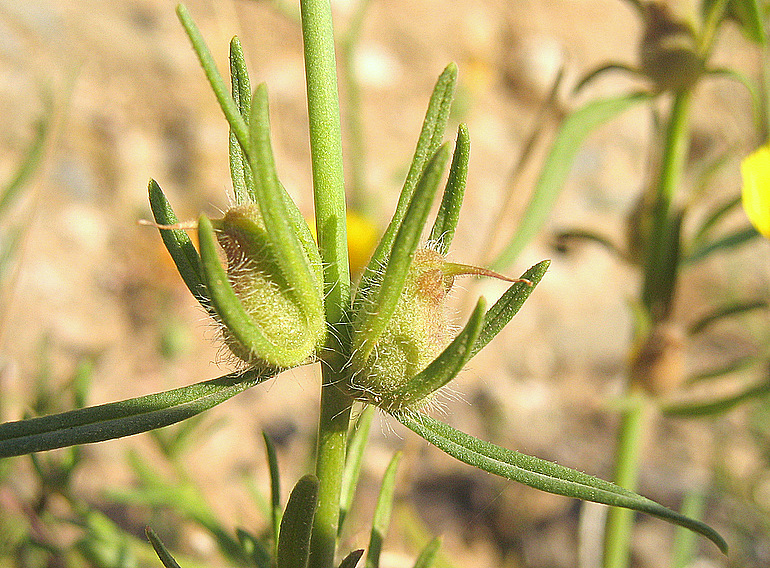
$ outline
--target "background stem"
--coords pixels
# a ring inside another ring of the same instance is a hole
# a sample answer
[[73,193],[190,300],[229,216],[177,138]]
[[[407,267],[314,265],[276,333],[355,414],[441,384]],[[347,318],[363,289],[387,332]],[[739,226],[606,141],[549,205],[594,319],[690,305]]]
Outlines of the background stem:
[[330,330],[323,359],[323,381],[319,422],[316,474],[320,481],[319,499],[312,532],[309,566],[313,568],[330,568],[334,561],[339,513],[340,491],[345,457],[346,439],[351,403],[350,398],[334,386],[342,380],[347,331],[344,325],[344,314],[350,303],[350,280],[347,252],[346,211],[342,159],[341,133],[331,9],[329,0],[302,0],[300,4],[303,34],[316,223],[319,247],[324,267],[324,280],[326,320]]
[[[636,491],[640,458],[642,450],[648,403],[644,396],[631,396],[622,414],[616,453],[614,483],[626,489]],[[604,553],[604,568],[626,568],[630,562],[630,543],[635,511],[613,507],[607,512]]]

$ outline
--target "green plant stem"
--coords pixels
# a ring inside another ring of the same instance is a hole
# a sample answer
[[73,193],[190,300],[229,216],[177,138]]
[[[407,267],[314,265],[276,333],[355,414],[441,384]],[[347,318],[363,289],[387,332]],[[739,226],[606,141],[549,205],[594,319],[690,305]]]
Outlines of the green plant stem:
[[[616,453],[614,482],[621,487],[636,492],[642,444],[649,405],[648,399],[640,395],[631,395],[622,413]],[[634,511],[613,507],[608,510],[606,523],[604,549],[604,568],[625,568],[629,566],[630,556],[630,543],[633,524]]]
[[668,311],[668,306],[659,305],[660,300],[671,297],[667,290],[661,290],[661,282],[667,281],[664,277],[669,267],[663,266],[669,258],[667,248],[669,244],[668,234],[671,208],[675,193],[679,186],[689,147],[689,114],[692,96],[692,90],[676,92],[672,105],[667,127],[658,187],[647,254],[642,295],[643,302],[653,319],[660,319]]
[[313,526],[309,562],[310,568],[331,568],[334,562],[341,487],[351,400],[335,386],[343,376],[344,359],[341,355],[348,334],[344,323],[345,311],[350,304],[350,279],[347,252],[346,213],[343,172],[341,135],[331,8],[329,0],[301,0],[301,13],[308,98],[308,107],[316,221],[319,248],[324,266],[325,309],[329,331],[324,359],[316,464],[316,475],[320,481],[318,504]]

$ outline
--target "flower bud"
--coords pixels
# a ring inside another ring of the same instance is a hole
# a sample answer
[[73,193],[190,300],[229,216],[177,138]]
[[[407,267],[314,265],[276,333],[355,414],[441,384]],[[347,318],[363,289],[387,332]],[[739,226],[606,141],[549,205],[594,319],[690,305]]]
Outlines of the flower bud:
[[655,84],[659,91],[680,91],[692,87],[703,72],[703,59],[698,50],[695,28],[695,10],[689,1],[656,0],[646,4],[645,30],[640,49],[640,68]]
[[304,292],[296,283],[296,275],[288,274],[286,264],[281,262],[282,244],[275,241],[266,229],[259,207],[251,202],[230,208],[222,219],[209,222],[226,257],[226,276],[217,257],[213,238],[206,236],[206,221],[204,217],[199,224],[203,270],[218,320],[222,325],[221,333],[225,344],[234,355],[251,366],[288,368],[310,361],[324,341],[325,323],[323,311],[323,283],[319,254],[311,237],[298,239],[305,265],[298,268],[311,280],[310,293]]
[[390,413],[412,408],[419,408],[430,403],[433,393],[444,384],[416,384],[411,380],[434,361],[450,342],[454,326],[450,322],[447,300],[456,276],[469,274],[484,275],[515,281],[481,268],[447,262],[439,252],[423,247],[414,252],[404,287],[393,314],[384,330],[367,354],[365,350],[366,332],[353,324],[353,356],[351,360],[352,372],[350,384],[353,395]]

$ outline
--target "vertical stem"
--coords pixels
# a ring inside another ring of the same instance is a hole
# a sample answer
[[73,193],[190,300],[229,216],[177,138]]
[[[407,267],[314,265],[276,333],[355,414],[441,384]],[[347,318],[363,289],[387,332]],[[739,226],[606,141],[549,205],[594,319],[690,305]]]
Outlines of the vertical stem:
[[[649,238],[642,293],[642,301],[653,323],[667,316],[672,295],[667,287],[674,286],[674,279],[665,277],[672,269],[665,264],[672,262],[668,249],[671,245],[669,232],[670,226],[671,207],[682,176],[689,145],[689,113],[692,96],[691,89],[675,93],[668,122],[650,234]],[[647,412],[649,404],[645,397],[631,391],[629,406],[623,410],[616,451],[615,482],[622,487],[635,491],[637,482]],[[613,508],[608,513],[605,533],[604,568],[624,568],[628,566],[633,516],[632,511]],[[633,383],[633,377],[629,377],[629,384]]]
[[662,306],[657,305],[657,300],[667,297],[665,291],[659,289],[662,276],[667,270],[662,264],[668,257],[666,249],[668,242],[667,235],[671,206],[675,193],[679,186],[689,146],[689,113],[692,96],[691,90],[677,92],[673,101],[666,132],[666,136],[661,165],[660,176],[648,247],[642,296],[644,304],[654,319]]
[[330,0],[300,0],[306,76],[316,224],[320,253],[324,264],[325,312],[330,331],[324,356],[316,467],[316,474],[320,481],[318,509],[314,518],[309,566],[313,568],[332,568],[334,560],[339,512],[340,490],[345,457],[346,440],[351,400],[334,385],[342,379],[345,348],[341,343],[348,334],[344,327],[345,311],[350,303],[350,280],[347,253],[346,215],[342,158],[341,133]]
[[[644,396],[630,396],[628,406],[623,410],[616,452],[614,482],[624,488],[635,491],[637,486],[640,458],[642,450],[648,403]],[[634,514],[631,510],[612,507],[607,512],[604,552],[604,568],[626,568],[630,561],[630,545]]]

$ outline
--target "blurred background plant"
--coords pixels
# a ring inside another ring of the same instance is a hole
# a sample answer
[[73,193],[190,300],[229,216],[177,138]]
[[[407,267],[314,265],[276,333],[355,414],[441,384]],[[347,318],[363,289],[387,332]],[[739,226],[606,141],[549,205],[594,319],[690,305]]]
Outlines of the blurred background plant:
[[[709,312],[712,306],[704,305],[702,315],[694,321],[677,322],[675,326],[681,329],[657,329],[654,335],[651,328],[655,326],[664,327],[663,323],[668,323],[666,317],[651,318],[648,307],[634,308],[631,312],[639,316],[638,334],[636,334],[636,352],[652,357],[659,362],[660,352],[670,350],[672,344],[677,346],[673,359],[675,365],[681,364],[683,344],[693,350],[697,349],[688,338],[689,334],[700,335],[709,347],[724,345],[724,349],[732,356],[735,352],[735,344],[739,343],[745,355],[746,360],[733,362],[739,365],[722,371],[732,370],[735,374],[729,377],[733,389],[728,395],[716,400],[711,397],[714,391],[711,387],[701,391],[706,397],[695,401],[690,398],[686,400],[661,400],[661,392],[653,392],[654,404],[669,412],[686,412],[714,410],[723,410],[731,407],[736,403],[758,396],[764,391],[765,382],[753,383],[751,379],[762,378],[762,361],[767,361],[767,354],[762,352],[756,347],[763,345],[762,341],[764,327],[761,314],[764,305],[766,309],[766,297],[760,297],[755,300],[743,298],[741,286],[734,284],[726,278],[722,278],[720,284],[725,284],[728,290],[716,286],[701,296],[719,299],[726,297],[732,300],[728,306],[714,306],[713,312]],[[542,119],[536,115],[533,120],[531,143],[520,145],[524,149],[521,153],[526,159],[520,161],[520,165],[514,166],[510,179],[517,181],[521,180],[520,173],[527,165],[540,159],[534,146],[549,132],[547,126],[553,126],[553,122],[561,123],[561,128],[557,131],[555,143],[544,168],[534,195],[547,195],[540,202],[539,210],[533,213],[531,209],[522,217],[526,220],[518,226],[518,236],[509,242],[516,242],[515,248],[506,247],[508,258],[499,257],[494,264],[498,269],[505,265],[510,265],[522,249],[540,232],[548,214],[552,212],[557,194],[567,178],[568,167],[574,158],[579,158],[579,143],[595,130],[597,126],[624,110],[639,103],[651,101],[650,89],[624,95],[612,100],[596,102],[593,107],[591,103],[572,112],[566,112],[561,101],[557,102],[556,95],[558,88],[558,82],[548,82],[540,115]],[[210,542],[216,543],[222,555],[234,563],[233,558],[238,557],[243,561],[243,553],[250,545],[255,551],[254,544],[243,544],[250,542],[246,533],[241,533],[241,542],[236,542],[229,536],[230,528],[223,530],[224,525],[231,521],[217,521],[215,513],[207,509],[205,497],[194,488],[196,484],[188,479],[181,461],[186,451],[169,449],[176,446],[185,446],[182,440],[188,440],[192,447],[202,441],[196,436],[197,429],[184,424],[179,427],[179,441],[175,430],[167,435],[168,439],[164,442],[159,438],[154,443],[158,447],[148,450],[152,456],[160,455],[172,465],[167,478],[151,475],[143,461],[144,449],[127,460],[130,465],[136,489],[130,491],[120,490],[112,492],[106,497],[102,497],[103,501],[99,506],[104,509],[104,503],[131,503],[132,508],[139,505],[148,506],[153,515],[171,515],[188,519],[192,525],[202,527],[205,534],[210,535]],[[675,264],[667,265],[670,270],[686,264],[697,271],[698,256],[691,253],[699,251],[706,263],[713,262],[712,253],[755,238],[755,233],[740,226],[737,231],[724,235],[724,241],[721,237],[714,237],[714,231],[719,229],[719,223],[729,224],[735,218],[737,201],[731,197],[725,200],[723,209],[718,203],[713,214],[702,209],[702,202],[709,201],[704,195],[708,194],[709,183],[719,179],[722,168],[734,168],[736,160],[745,152],[745,145],[739,150],[726,158],[718,157],[710,157],[714,161],[703,159],[690,160],[690,170],[696,174],[693,178],[702,178],[687,185],[692,188],[696,186],[704,188],[703,194],[693,190],[685,200],[687,210],[695,211],[687,219],[682,212],[683,222],[695,236],[685,242],[690,254],[684,255],[679,252]],[[744,497],[750,501],[760,497],[765,477],[759,468],[754,479],[735,479],[735,471],[727,464],[729,457],[722,460],[714,459],[716,474],[714,483],[730,492]],[[636,247],[636,254],[643,252],[644,246],[638,236],[629,236],[627,244],[619,245],[620,241],[594,231],[572,230],[563,232],[559,245],[566,246],[581,238],[604,242],[618,257],[628,260],[632,255],[630,249]],[[756,545],[763,540],[760,527],[767,521],[761,500],[755,504],[756,517],[748,516],[746,524],[742,524],[743,534],[746,538],[743,558],[752,561],[751,554],[757,554]],[[167,357],[184,359],[189,338],[170,320],[169,331],[158,335],[157,339],[163,339]],[[373,197],[362,198],[354,196],[360,191],[362,195],[366,190],[357,189],[379,184],[381,180],[377,178],[374,183],[365,181],[348,188],[348,192],[352,192],[352,203],[361,203],[359,211],[367,215],[372,215],[371,211],[364,211],[367,203],[380,199],[380,192],[373,192]],[[484,66],[476,61],[476,67],[469,67],[477,83],[469,83],[461,86],[460,97],[468,96],[473,104],[474,89],[483,89],[485,72]],[[755,437],[759,447],[763,447],[763,441],[767,436],[760,408],[751,414],[754,418],[751,423],[751,435]],[[661,131],[665,131],[665,125],[667,120],[666,95],[658,95],[654,102],[649,103],[653,113],[659,115],[656,119]],[[136,318],[163,321],[166,308],[160,306],[148,310],[140,306]],[[406,527],[401,530],[408,534],[413,534],[417,540],[422,539],[417,548],[426,543],[425,536],[421,536],[420,520],[405,521]],[[178,125],[167,125],[166,139],[175,143],[186,140],[187,135],[174,129],[185,128]],[[755,320],[748,319],[748,325],[731,324],[726,315],[752,316],[753,311]],[[164,542],[174,544],[184,539],[184,534],[160,534]],[[132,555],[124,550],[112,557],[120,559],[112,564],[106,559],[102,565],[119,565]],[[648,293],[651,298],[666,297],[666,290],[670,293],[674,283],[669,281],[665,283],[666,289]],[[360,12],[353,11],[349,12],[351,22],[364,17],[365,1],[358,4]],[[484,420],[489,422],[489,429],[503,429],[507,419],[501,418],[497,424],[493,424],[494,420],[487,418],[495,413],[490,413]],[[720,447],[718,438],[729,436],[730,429],[717,425],[716,430],[717,441],[714,447]],[[124,530],[115,528],[114,536],[104,537],[107,541],[120,542],[125,536],[118,537]],[[631,365],[630,366],[639,370],[641,375],[646,373],[660,377],[659,373],[651,373],[646,365]],[[645,390],[668,389],[667,385],[657,385],[652,389],[653,381],[645,379],[647,386]],[[270,522],[267,514],[270,506],[264,506],[261,522]],[[659,152],[663,146],[659,137],[652,142],[653,147]],[[503,223],[493,223],[492,231],[498,233],[495,238],[500,239],[499,231]],[[489,509],[490,505],[482,505],[482,513],[476,512],[473,520],[479,520],[484,514],[485,508]],[[141,536],[138,525],[147,521],[132,526],[130,532],[137,536]],[[732,379],[748,378],[744,389]],[[689,310],[693,306],[688,301],[686,312],[701,315],[700,310]],[[740,548],[739,555],[732,560],[733,565],[751,565],[740,563]],[[593,85],[593,78],[585,84],[585,90],[589,92]],[[379,166],[375,165],[371,170],[375,177],[381,175],[377,170]],[[711,496],[714,489],[707,486],[700,486]],[[193,565],[185,559],[177,558],[183,566]],[[754,144],[763,138],[761,133],[748,144]],[[197,210],[197,204],[193,203],[188,206],[191,213]],[[722,331],[728,339],[721,339],[714,331]],[[725,6],[712,6],[713,15]],[[644,70],[646,64],[650,75],[649,67],[652,63],[648,61],[639,66]],[[201,202],[212,201],[211,196],[200,197]],[[572,458],[569,464],[582,467],[578,461]],[[355,81],[356,74],[352,73],[349,78],[342,81]],[[36,466],[34,472],[42,481],[43,477]],[[483,410],[483,399],[479,398],[477,407]],[[620,406],[627,409],[626,404],[632,404],[634,399],[630,398],[631,403],[621,402]],[[735,15],[736,7],[729,7],[731,17]],[[184,501],[179,501],[180,493],[176,492],[184,490]],[[677,561],[685,566],[692,558]],[[356,42],[353,38],[351,51],[355,53]],[[293,421],[289,420],[285,422],[291,431]],[[712,16],[713,21],[722,21],[721,17]],[[71,406],[65,400],[60,408]],[[673,239],[678,242],[684,242],[685,237]],[[685,326],[684,341],[682,339],[682,326]],[[12,462],[14,467],[21,461],[17,459]],[[141,548],[145,551],[150,550],[142,543]],[[379,207],[372,207],[375,216]],[[93,557],[88,561],[98,565]],[[650,182],[646,186],[652,187],[657,184]],[[354,38],[358,31],[347,36]],[[720,69],[719,71],[723,76],[728,73]],[[686,394],[693,391],[684,391],[676,394]],[[139,17],[147,13],[139,10]],[[266,498],[255,497],[258,500],[267,501]],[[655,278],[654,283],[660,283],[661,279]],[[55,397],[61,397],[57,388]],[[643,255],[636,259],[637,266]],[[350,114],[360,117],[360,112]],[[539,198],[533,198],[533,203],[537,203]],[[620,69],[621,65],[615,65],[614,69]],[[651,165],[649,169],[654,172],[655,167]],[[736,373],[748,369],[742,375]],[[185,504],[182,508],[178,507],[180,502]],[[747,326],[749,338],[745,337]],[[545,185],[549,190],[540,190]],[[126,290],[121,293],[136,293]],[[341,49],[341,53],[345,53],[343,49],[351,49],[346,47]],[[278,423],[282,421],[278,412]],[[113,546],[114,551],[122,548]],[[133,300],[138,304],[141,298]],[[656,174],[651,174],[652,179],[656,178]],[[159,434],[166,435],[165,429]],[[228,518],[227,512],[221,517]],[[526,148],[534,148],[528,153]],[[520,250],[511,253],[516,247]],[[82,521],[82,526],[87,527],[86,523]],[[642,359],[640,354],[635,360]],[[260,554],[255,552],[254,559]],[[655,193],[652,189],[646,193]],[[285,453],[291,453],[284,447]],[[561,148],[562,155],[557,154]],[[573,251],[572,255],[581,253]],[[129,524],[123,522],[124,528]],[[55,410],[49,407],[46,411]],[[683,33],[680,26],[678,32]],[[730,448],[726,444],[721,447]],[[108,530],[101,534],[109,534]],[[531,565],[539,565],[536,561]],[[351,30],[357,30],[352,25]],[[684,36],[690,36],[687,31]],[[720,362],[719,356],[715,362]],[[379,477],[380,471],[374,477]],[[403,515],[407,520],[409,515]],[[253,565],[259,565],[256,560]],[[640,212],[636,216],[643,216]],[[699,225],[696,221],[703,221]],[[740,260],[736,264],[740,266]],[[157,465],[153,464],[153,470]],[[458,488],[458,494],[462,493]],[[493,494],[491,501],[495,499]],[[375,8],[377,3],[373,3]],[[181,334],[181,338],[176,334]],[[555,88],[551,89],[552,84]]]

